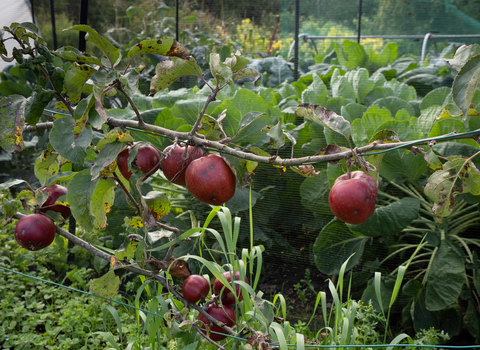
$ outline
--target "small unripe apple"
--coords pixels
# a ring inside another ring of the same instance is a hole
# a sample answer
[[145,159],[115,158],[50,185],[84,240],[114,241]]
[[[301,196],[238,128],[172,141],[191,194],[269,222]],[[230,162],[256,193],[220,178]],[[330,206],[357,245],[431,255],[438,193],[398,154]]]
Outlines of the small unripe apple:
[[[215,295],[221,295],[221,300],[224,305],[232,305],[236,302],[235,294],[226,287],[224,289],[224,284],[220,280],[216,279],[213,285],[213,290]],[[237,296],[239,301],[243,300],[243,296],[240,289],[240,285],[231,282],[231,278],[233,274],[235,280],[240,280],[240,271],[228,271],[223,273],[227,280],[232,286],[236,291]],[[245,275],[244,280],[247,284],[248,282],[247,277]],[[223,287],[223,292],[222,290]]]
[[[131,165],[131,170],[139,170],[145,174],[149,173],[151,174],[159,168],[160,164],[160,156],[157,150],[153,146],[148,145],[139,148],[136,156],[134,160]],[[128,161],[130,148],[127,147],[119,153],[117,157],[117,164],[120,171],[126,180],[129,180],[133,173],[128,170],[129,165]]]
[[40,209],[40,213],[46,213],[48,210],[60,213],[63,217],[65,219],[71,216],[71,211],[69,207],[60,204],[54,205],[58,198],[67,195],[67,188],[60,185],[54,184],[43,190],[48,192],[48,197],[46,201],[42,205]]
[[42,249],[50,245],[54,240],[56,231],[54,221],[47,216],[42,214],[30,214],[21,218],[17,223],[14,232],[15,241],[23,247],[29,250],[34,251]]
[[235,193],[236,185],[236,176],[219,154],[211,154],[195,160],[186,168],[185,178],[187,189],[195,198],[204,203],[214,205],[221,205],[231,199]]
[[187,146],[187,150],[183,145],[177,144],[173,149],[174,145],[171,145],[165,148],[162,155],[161,164],[161,168],[166,178],[173,183],[183,186],[186,186],[185,177],[185,172],[190,163],[194,160],[202,157],[203,153],[201,149],[193,146]]
[[[231,327],[236,323],[236,317],[235,312],[232,307],[227,305],[219,306],[212,304],[210,304],[206,312],[215,319],[220,322],[224,323],[226,326]],[[202,328],[206,328],[212,331],[226,334],[226,331],[216,325],[211,323],[203,314],[198,314],[198,320],[204,325],[198,325]],[[226,336],[220,334],[210,333],[210,338],[215,341],[223,340]]]
[[376,200],[378,192],[376,181],[371,175],[362,171],[353,171],[350,179],[347,173],[340,176],[335,180],[334,184],[329,193],[329,204],[332,211],[336,217],[345,222],[351,224],[360,224],[366,222],[370,216],[374,213],[375,209]]
[[199,301],[207,296],[210,289],[210,284],[203,276],[199,275],[192,274],[186,278],[182,287],[182,294],[185,299],[190,303],[195,303]]

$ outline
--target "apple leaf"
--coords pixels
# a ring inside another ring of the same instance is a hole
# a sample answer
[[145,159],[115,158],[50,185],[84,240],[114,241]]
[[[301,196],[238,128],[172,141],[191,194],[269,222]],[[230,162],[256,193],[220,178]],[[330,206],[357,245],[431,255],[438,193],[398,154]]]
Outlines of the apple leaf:
[[480,80],[480,55],[477,55],[470,58],[460,70],[454,80],[452,87],[452,93],[455,104],[462,110],[464,118],[465,120],[467,118],[469,109],[475,93],[476,88]]
[[64,82],[67,95],[73,104],[77,104],[80,100],[84,87],[86,83],[98,70],[86,64],[80,65],[74,62],[70,67],[66,73]]
[[21,152],[24,147],[23,132],[24,120],[23,120],[25,108],[25,99],[23,96],[15,95],[10,95],[0,99],[0,147],[4,149],[5,151],[10,153],[15,152]]
[[119,249],[115,251],[115,256],[118,260],[122,261],[127,260],[127,261],[133,259],[134,255],[135,255],[136,249],[139,243],[138,241],[132,240],[131,240],[127,246],[127,248]]
[[225,59],[225,64],[226,64],[230,67],[233,72],[238,71],[245,68],[250,62],[251,61],[247,58],[242,56],[241,55],[240,51],[237,51],[236,53],[231,56],[233,57],[229,57]]
[[140,42],[131,48],[127,55],[127,56],[131,61],[136,55],[149,54],[156,54],[166,56],[175,56],[186,59],[189,55],[187,50],[180,43],[174,39],[169,37],[163,37],[159,39],[154,39],[144,40]]
[[[204,114],[201,119],[196,132],[204,137],[209,140],[217,141],[224,138],[223,130],[219,124],[222,118],[222,115],[219,116],[218,120],[208,115]],[[224,111],[223,116],[226,116],[226,111]]]
[[419,217],[420,200],[415,198],[405,197],[388,205],[377,208],[370,218],[363,224],[356,225],[346,224],[352,232],[358,232],[366,236],[374,237],[381,236],[392,236],[399,233],[409,225],[413,220]]
[[114,190],[116,185],[112,179],[100,179],[92,194],[90,205],[90,211],[94,218],[93,225],[95,229],[102,229],[106,228],[107,224],[107,219],[106,215],[110,210],[114,202],[115,196]]
[[94,29],[87,25],[77,25],[64,30],[71,30],[82,31],[87,33],[85,39],[93,43],[96,47],[100,49],[107,58],[109,60],[111,68],[115,67],[119,63],[121,59],[121,54],[119,50],[115,47],[106,39],[97,32]]
[[166,215],[170,212],[171,204],[169,200],[167,195],[163,192],[155,191],[150,191],[143,197],[150,211],[154,217],[157,221],[161,218]]
[[387,129],[383,129],[376,132],[375,133],[370,139],[368,143],[370,144],[371,143],[375,141],[382,141],[382,143],[387,142],[398,142],[399,138],[397,133],[391,130]]
[[361,236],[352,234],[345,223],[335,220],[326,225],[319,234],[313,246],[313,259],[318,269],[323,273],[327,275],[338,275],[342,264],[354,253],[348,262],[346,271],[350,270],[361,261],[365,245],[371,238],[366,236]]
[[125,223],[134,228],[135,229],[141,228],[144,227],[142,218],[138,216],[136,216],[131,219],[129,217],[125,217],[124,219]]
[[89,53],[79,51],[77,48],[70,46],[66,46],[54,51],[54,54],[62,58],[73,61],[79,62],[83,64],[91,64],[95,65],[102,66],[101,61],[97,58],[88,54]]
[[290,169],[304,177],[311,177],[316,176],[320,174],[320,171],[316,171],[313,165],[307,164],[308,165],[291,166]]
[[442,164],[438,157],[433,151],[434,150],[430,150],[425,153],[424,158],[428,165],[428,167],[434,170],[437,170],[442,168]]
[[468,193],[472,191],[477,194],[480,188],[478,185],[480,177],[480,173],[471,160],[467,160],[463,157],[453,156],[448,158],[449,160],[443,165],[442,170],[437,170],[429,177],[427,185],[425,187],[425,194],[435,202],[433,209],[438,221],[443,222],[442,218],[448,216],[452,211],[455,204],[455,196],[462,193]]
[[480,54],[480,45],[476,44],[471,45],[463,45],[457,49],[453,58],[451,59],[445,59],[458,73],[461,69],[471,57],[475,56]]
[[120,277],[116,276],[113,270],[111,270],[101,277],[90,281],[89,288],[90,292],[96,295],[106,298],[111,299],[117,295],[119,289],[120,281]]
[[55,152],[49,147],[37,157],[35,161],[34,172],[41,185],[41,186],[45,186],[47,182],[51,176],[56,174],[59,170],[59,165],[57,161],[58,153]]
[[299,105],[295,112],[295,116],[303,117],[314,122],[322,125],[328,129],[343,135],[347,140],[350,136],[351,131],[350,128],[350,123],[341,116],[332,111],[318,105],[306,103]]
[[0,184],[0,190],[7,189],[13,186],[14,186],[18,185],[22,183],[26,183],[26,181],[25,180],[17,179],[9,179],[9,180],[5,182]]
[[88,231],[92,231],[94,227],[92,223],[94,219],[90,211],[90,206],[93,194],[100,180],[99,178],[92,181],[92,178],[90,174],[90,169],[85,169],[76,174],[71,180],[68,188],[67,197],[67,201],[70,205],[72,213],[78,223]]
[[442,240],[439,248],[434,255],[431,265],[428,271],[425,300],[427,309],[431,311],[440,311],[455,303],[459,298],[466,280],[465,263],[464,258],[452,244],[446,240]]
[[243,68],[235,72],[233,79],[234,81],[237,80],[244,78],[249,78],[253,79],[254,85],[258,87],[261,83],[261,79],[259,79],[263,76],[256,70],[252,68]]
[[277,149],[281,148],[285,143],[285,135],[282,128],[281,121],[280,121],[274,126],[266,126],[261,130],[263,131],[267,133],[267,134],[270,138],[270,144],[272,148]]
[[25,114],[26,122],[30,125],[34,126],[38,121],[42,115],[44,110],[55,95],[55,91],[51,90],[47,90],[43,89],[40,85],[37,85],[31,96],[26,100],[25,109]]
[[172,57],[171,60],[166,60],[157,64],[154,77],[152,78],[150,86],[150,95],[166,88],[180,77],[189,76],[193,75],[194,76],[202,77],[202,72],[194,57],[188,55],[188,58],[184,59],[176,57]]
[[91,171],[92,179],[96,179],[100,174],[102,170],[110,166],[114,162],[115,162],[118,155],[124,147],[125,145],[124,143],[116,141],[107,144],[101,148],[99,153],[95,157],[94,162],[90,170]]
[[60,172],[49,177],[49,178],[45,186],[48,187],[54,184],[60,183],[63,182],[69,182],[73,177],[76,173],[75,172],[67,171],[65,172]]
[[73,133],[75,125],[75,120],[70,117],[64,117],[54,121],[53,127],[50,133],[50,142],[54,149],[63,157],[75,163],[83,164],[86,156],[86,148],[90,145],[92,138],[92,131],[90,127],[85,127],[79,135],[75,136]]
[[231,67],[225,63],[220,61],[220,55],[217,53],[210,53],[210,70],[213,77],[217,80],[220,85],[229,84],[233,83],[233,73]]
[[98,141],[97,146],[96,144],[96,149],[99,150],[105,146],[105,145],[116,142],[126,143],[130,142],[134,142],[135,140],[131,133],[127,131],[123,131],[119,129],[113,129],[108,132],[105,136],[105,137]]

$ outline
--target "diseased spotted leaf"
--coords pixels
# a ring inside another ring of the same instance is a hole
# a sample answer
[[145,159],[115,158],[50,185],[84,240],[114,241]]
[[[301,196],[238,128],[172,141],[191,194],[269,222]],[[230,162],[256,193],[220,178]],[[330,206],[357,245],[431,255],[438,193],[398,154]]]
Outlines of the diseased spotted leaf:
[[23,133],[24,121],[25,99],[23,96],[15,95],[10,95],[0,99],[0,147],[4,149],[5,151],[10,153],[15,152],[21,152],[24,147]]
[[334,112],[323,107],[319,105],[313,104],[305,103],[299,105],[295,112],[295,116],[303,117],[321,125],[348,138],[350,137],[350,123],[341,116]]

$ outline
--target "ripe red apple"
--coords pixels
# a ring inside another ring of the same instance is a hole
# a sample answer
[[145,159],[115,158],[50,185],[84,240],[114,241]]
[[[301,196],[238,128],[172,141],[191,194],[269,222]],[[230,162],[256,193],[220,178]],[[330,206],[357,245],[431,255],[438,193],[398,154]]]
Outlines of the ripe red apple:
[[185,179],[187,188],[191,194],[201,202],[213,205],[221,205],[231,199],[235,193],[236,183],[236,179],[234,173],[221,157],[219,154],[212,154],[195,160],[186,168]]
[[[225,287],[222,292],[224,285],[220,280],[216,279],[213,285],[213,290],[215,295],[221,295],[221,300],[224,305],[230,305],[234,304],[236,300],[233,292],[229,289]],[[235,280],[240,280],[240,271],[228,271],[223,274],[227,280],[232,286],[236,291],[237,296],[239,301],[243,300],[243,296],[240,289],[240,285],[231,282],[231,278],[233,274]],[[248,282],[247,277],[245,275],[244,280],[247,284]]]
[[161,167],[164,174],[167,179],[173,183],[184,186],[186,185],[185,178],[185,173],[186,169],[190,163],[194,160],[202,157],[203,153],[201,149],[196,147],[191,146],[187,146],[187,152],[184,159],[185,148],[183,145],[177,144],[174,149],[172,144],[165,148],[162,155],[161,163]]
[[193,274],[186,278],[182,287],[182,294],[185,299],[190,303],[195,303],[207,296],[210,290],[210,286],[209,282],[202,276]]
[[[131,169],[136,169],[140,171],[145,174],[150,173],[155,171],[159,168],[160,164],[160,156],[157,149],[149,145],[147,146],[139,147],[135,160],[131,163]],[[121,173],[125,177],[128,181],[133,173],[128,170],[129,147],[127,147],[119,153],[117,157],[117,164]]]
[[53,220],[47,216],[42,214],[30,214],[21,218],[17,223],[14,232],[15,240],[23,247],[29,250],[34,251],[42,249],[50,245],[53,241],[55,237],[55,226]]
[[[233,308],[227,305],[219,306],[212,304],[207,308],[207,313],[218,321],[223,323],[229,327],[232,327],[236,322],[236,317],[235,312]],[[202,328],[206,328],[212,331],[227,334],[225,330],[216,325],[211,323],[203,314],[198,314],[198,320],[204,325],[198,325]],[[220,334],[212,333],[208,336],[214,341],[218,341],[224,339],[226,336]]]
[[71,216],[71,211],[69,207],[63,205],[55,204],[55,203],[59,197],[67,195],[67,188],[60,185],[54,184],[47,188],[42,191],[48,191],[48,196],[46,201],[42,205],[40,209],[40,213],[46,213],[48,210],[60,213],[63,217],[65,219]]
[[378,192],[376,181],[371,175],[362,171],[355,171],[351,173],[351,178],[346,174],[341,175],[335,180],[334,184],[329,193],[329,201],[330,207],[335,216],[346,223],[353,224],[360,224],[366,222],[370,216],[374,213],[376,200]]

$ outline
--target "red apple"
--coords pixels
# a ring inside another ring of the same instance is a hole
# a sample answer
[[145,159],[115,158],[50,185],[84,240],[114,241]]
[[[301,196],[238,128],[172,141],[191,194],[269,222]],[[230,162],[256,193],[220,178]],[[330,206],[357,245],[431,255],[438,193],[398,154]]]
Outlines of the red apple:
[[[236,317],[234,309],[228,305],[218,306],[212,304],[207,308],[207,313],[218,321],[224,323],[226,326],[231,327],[236,323]],[[204,325],[198,325],[202,328],[206,328],[212,331],[227,334],[225,330],[216,325],[211,323],[203,314],[198,314],[198,320]],[[218,341],[223,339],[227,336],[220,334],[212,333],[208,336],[214,341]]]
[[55,203],[59,197],[67,195],[67,188],[60,185],[54,184],[47,188],[42,191],[48,191],[48,197],[46,201],[42,205],[40,209],[40,213],[46,213],[48,210],[60,213],[63,217],[65,219],[71,216],[71,211],[69,207],[63,205],[55,204]]
[[345,222],[351,224],[360,224],[366,222],[370,216],[374,213],[376,200],[378,192],[376,181],[371,175],[362,171],[355,171],[351,173],[351,178],[346,174],[341,175],[335,180],[334,184],[329,193],[329,204],[332,211],[336,217]]
[[55,226],[53,220],[47,216],[42,214],[30,214],[21,218],[17,223],[14,232],[15,240],[23,247],[29,250],[34,251],[42,249],[50,245],[53,241],[55,237]]
[[[224,284],[220,280],[216,279],[213,285],[213,290],[215,295],[221,295],[221,300],[223,304],[230,305],[234,304],[236,300],[234,293],[227,288],[224,288]],[[243,300],[243,296],[240,289],[239,285],[231,282],[231,278],[233,274],[235,280],[240,280],[240,271],[228,271],[223,274],[229,283],[231,283],[232,287],[235,288],[237,297],[239,301]],[[247,284],[248,282],[247,277],[245,275],[244,280]]]
[[213,205],[221,205],[231,199],[235,193],[236,183],[235,175],[219,154],[211,154],[195,160],[186,168],[185,179],[187,188],[191,194],[201,202]]
[[[160,164],[160,156],[157,150],[153,146],[147,145],[139,148],[136,156],[134,160],[131,165],[131,169],[135,170],[139,170],[145,174],[149,173],[151,174],[159,168]],[[117,159],[117,164],[121,173],[125,179],[129,180],[132,174],[128,169],[129,163],[128,164],[129,152],[129,147],[127,147],[118,154]]]
[[164,174],[167,179],[173,183],[178,185],[185,186],[186,185],[185,178],[185,173],[186,169],[190,163],[194,160],[202,157],[203,153],[201,149],[196,147],[191,146],[187,146],[187,152],[184,157],[185,150],[185,146],[177,144],[174,149],[172,144],[165,148],[162,155],[161,163],[161,167]]
[[185,299],[190,303],[195,303],[207,296],[210,290],[210,286],[209,282],[202,276],[193,274],[186,278],[182,287],[182,294]]

